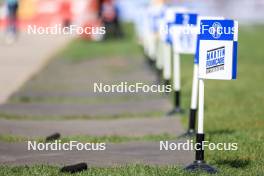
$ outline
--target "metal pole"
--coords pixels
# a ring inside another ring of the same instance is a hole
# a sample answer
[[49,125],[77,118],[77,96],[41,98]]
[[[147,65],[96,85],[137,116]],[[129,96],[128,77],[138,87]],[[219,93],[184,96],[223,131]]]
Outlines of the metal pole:
[[156,61],[157,75],[157,82],[160,83],[161,83],[162,79],[162,64],[163,54],[163,50],[162,43],[158,37],[157,40],[157,57]]
[[183,112],[180,106],[180,91],[181,87],[180,80],[180,54],[175,52],[174,51],[173,58],[173,81],[174,97],[174,105],[173,110],[168,113],[167,115],[170,116],[174,115],[174,114]]
[[204,81],[203,79],[199,79],[199,98],[198,117],[198,131],[196,135],[196,143],[195,160],[192,164],[186,167],[185,170],[190,171],[195,171],[202,170],[212,174],[215,173],[217,173],[217,170],[213,167],[207,164],[206,163],[204,159],[204,152],[203,141],[205,140],[204,129]]
[[198,91],[198,64],[194,64],[193,75],[192,92],[191,100],[191,104],[189,118],[189,128],[187,132],[188,135],[193,135],[195,132],[196,115],[197,111],[197,107]]
[[196,137],[196,143],[200,145],[199,146],[198,150],[196,150],[196,158],[195,156],[196,161],[200,163],[204,162],[204,151],[202,145],[203,145],[204,137],[204,81],[203,79],[199,79],[199,102],[198,119],[198,129]]
[[204,81],[203,79],[199,79],[199,103],[198,118],[198,134],[203,134],[204,132]]
[[180,81],[180,55],[178,53],[174,53],[174,57],[173,60],[174,58],[173,66],[174,78],[173,85],[174,89],[176,92],[180,92],[180,86],[181,88]]
[[158,38],[157,45],[157,58],[156,67],[160,70],[162,70],[162,65],[163,51],[162,43]]
[[165,43],[163,44],[164,48],[163,52],[164,50],[163,66],[163,76],[165,85],[169,85],[170,84],[171,72],[171,46],[169,44]]
[[184,137],[193,136],[195,133],[195,128],[196,120],[197,108],[198,90],[198,80],[199,82],[198,75],[199,68],[198,64],[194,64],[193,73],[192,91],[191,101],[189,117],[189,124],[187,132],[180,137]]

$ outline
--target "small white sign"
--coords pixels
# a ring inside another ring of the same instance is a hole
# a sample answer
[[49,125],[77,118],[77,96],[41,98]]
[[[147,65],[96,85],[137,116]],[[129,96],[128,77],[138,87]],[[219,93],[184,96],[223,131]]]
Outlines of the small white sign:
[[171,36],[169,32],[171,26],[175,23],[176,19],[176,14],[178,13],[182,13],[187,11],[187,9],[182,7],[178,7],[171,6],[164,8],[164,15],[162,19],[163,20],[159,22],[160,26],[159,34],[162,41],[166,42],[168,44],[172,44],[172,41]]
[[174,25],[171,27],[170,32],[171,33],[173,46],[174,52],[182,54],[194,54],[196,50],[197,34],[199,30],[198,25],[198,14],[192,13],[177,13],[176,15],[176,19]]
[[231,20],[201,20],[200,30],[200,34],[198,36],[198,51],[197,55],[199,59],[199,79],[208,79],[227,80],[236,79],[237,69],[237,47],[238,29],[238,25],[237,21]]

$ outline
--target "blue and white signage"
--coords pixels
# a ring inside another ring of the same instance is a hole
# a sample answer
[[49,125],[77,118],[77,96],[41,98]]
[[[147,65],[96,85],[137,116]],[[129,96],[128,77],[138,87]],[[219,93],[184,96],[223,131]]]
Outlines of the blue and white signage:
[[[199,16],[198,19],[198,23],[197,27],[198,25],[197,36],[200,32],[200,28],[201,20],[222,20],[225,18],[223,17],[207,16]],[[196,49],[194,59],[194,64],[199,64],[199,60],[198,56],[199,50],[198,39],[196,42]]]
[[158,19],[159,27],[159,36],[162,41],[167,43],[168,44],[172,44],[172,41],[171,36],[169,32],[170,28],[175,22],[176,18],[176,13],[179,12],[177,13],[181,12],[182,13],[188,11],[185,8],[181,7],[168,6],[163,8],[163,14],[159,20]]
[[165,13],[165,9],[164,8],[161,14],[160,13],[160,17],[157,21],[158,27],[159,36],[160,40],[165,42],[166,40],[167,30],[167,26],[166,28],[167,23],[164,17]]
[[149,16],[151,31],[155,33],[158,32],[159,28],[159,22],[160,18],[163,18],[164,14],[164,6],[156,6],[158,7],[152,6],[149,11]]
[[172,29],[170,28],[175,24],[176,18],[176,14],[178,13],[182,13],[187,12],[187,9],[183,7],[178,7],[170,6],[172,7],[168,7],[165,12],[165,17],[167,30],[166,37],[166,43],[173,45],[172,44],[172,36],[170,32],[168,32]]
[[238,25],[237,21],[231,20],[201,20],[200,29],[200,33],[198,36],[198,51],[197,55],[199,59],[199,79],[210,79],[227,80],[236,79],[237,71],[237,49],[238,29]]
[[198,14],[194,13],[177,13],[176,16],[175,24],[173,27],[172,26],[170,31],[172,34],[172,39],[174,47],[174,52],[181,53],[190,54],[194,54],[196,50],[197,34],[199,30],[198,21]]

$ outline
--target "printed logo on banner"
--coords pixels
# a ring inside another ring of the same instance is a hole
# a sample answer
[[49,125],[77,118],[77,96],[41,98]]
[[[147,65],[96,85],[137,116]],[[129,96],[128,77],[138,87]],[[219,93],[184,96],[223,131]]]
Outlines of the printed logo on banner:
[[209,33],[211,33],[213,37],[213,38],[217,39],[221,37],[221,32],[222,26],[219,22],[215,22],[215,24],[214,22],[211,28],[210,27]]
[[224,70],[225,66],[225,46],[224,46],[222,47],[221,47],[210,50],[207,51],[206,68],[206,74],[213,73],[211,72],[216,72],[222,70]]

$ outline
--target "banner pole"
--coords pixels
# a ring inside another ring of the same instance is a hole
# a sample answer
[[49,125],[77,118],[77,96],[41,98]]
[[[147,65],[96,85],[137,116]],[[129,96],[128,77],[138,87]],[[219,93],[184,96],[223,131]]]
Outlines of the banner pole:
[[172,111],[171,111],[166,115],[171,116],[177,113],[182,113],[183,111],[180,106],[180,97],[181,99],[180,92],[181,88],[180,79],[180,54],[176,52],[174,52],[173,55],[173,80],[174,98],[174,102],[173,106],[174,106]]
[[190,165],[185,168],[185,170],[190,171],[196,171],[200,170],[205,171],[212,174],[215,173],[217,173],[217,170],[211,166],[207,164],[206,163],[204,159],[204,148],[203,144],[205,139],[204,130],[204,81],[203,79],[199,79],[199,98],[198,117],[198,130],[196,136],[196,140],[195,157],[195,161]]
[[166,86],[170,84],[171,72],[171,48],[169,44],[165,43],[164,44],[164,48],[163,52],[164,51],[163,65],[163,69],[164,85]]
[[198,75],[198,66],[199,68],[198,64],[194,64],[193,70],[193,74],[192,91],[191,102],[189,116],[189,124],[187,132],[180,137],[184,137],[191,136],[195,135],[196,117],[197,113],[197,108],[198,90],[198,80],[199,82]]
[[157,56],[156,60],[157,76],[157,80],[158,84],[161,84],[162,80],[162,64],[163,52],[162,43],[159,39],[158,37],[157,40]]
[[199,104],[198,119],[198,134],[203,134],[204,132],[204,81],[203,79],[199,79]]
[[144,47],[145,55],[147,59],[149,65],[152,70],[154,67],[155,59],[154,52],[155,54],[154,49],[155,47],[153,43],[155,43],[153,39],[154,39],[153,35],[155,34],[149,33],[148,36],[147,34],[145,38],[147,39],[144,39]]

